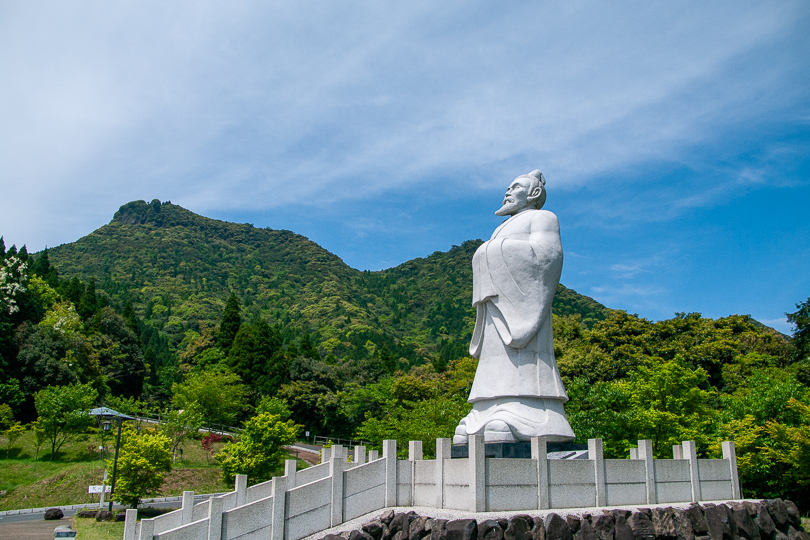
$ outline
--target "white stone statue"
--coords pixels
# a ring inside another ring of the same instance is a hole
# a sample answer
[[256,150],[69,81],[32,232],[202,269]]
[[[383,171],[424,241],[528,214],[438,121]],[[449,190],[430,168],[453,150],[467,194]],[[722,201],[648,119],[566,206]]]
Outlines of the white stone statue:
[[486,442],[505,442],[526,441],[535,436],[547,437],[548,441],[567,441],[575,438],[562,405],[568,400],[555,360],[552,324],[552,302],[561,273],[563,258],[558,219],[552,212],[541,210],[546,198],[545,179],[539,169],[516,178],[507,189],[503,203],[496,215],[510,217],[495,230],[490,239],[478,248],[473,258],[473,304],[476,308],[476,321],[469,353],[479,361],[469,399],[474,408],[460,423],[455,431],[454,444],[466,443],[468,435],[483,433]]

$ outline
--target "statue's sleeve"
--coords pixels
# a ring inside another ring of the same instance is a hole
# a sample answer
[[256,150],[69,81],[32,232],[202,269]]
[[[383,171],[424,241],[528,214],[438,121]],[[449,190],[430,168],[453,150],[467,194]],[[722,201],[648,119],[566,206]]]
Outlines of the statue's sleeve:
[[525,347],[537,333],[545,318],[551,316],[551,306],[562,268],[562,251],[556,217],[546,212],[554,219],[551,227],[543,221],[551,218],[540,216],[539,230],[534,229],[534,219],[532,232],[527,240],[510,238],[491,240],[486,247],[486,257],[489,281],[497,294],[485,305],[501,338],[506,345],[516,348]]

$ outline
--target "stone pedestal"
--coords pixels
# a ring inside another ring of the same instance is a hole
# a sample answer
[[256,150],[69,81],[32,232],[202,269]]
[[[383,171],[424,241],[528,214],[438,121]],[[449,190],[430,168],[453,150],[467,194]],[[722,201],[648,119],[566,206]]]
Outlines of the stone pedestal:
[[[531,459],[531,442],[515,442],[513,443],[485,443],[485,457],[490,458],[520,458]],[[588,450],[588,445],[569,442],[548,442],[547,447],[547,453],[570,452]],[[468,444],[460,444],[451,446],[451,458],[465,458],[469,457],[469,449]]]

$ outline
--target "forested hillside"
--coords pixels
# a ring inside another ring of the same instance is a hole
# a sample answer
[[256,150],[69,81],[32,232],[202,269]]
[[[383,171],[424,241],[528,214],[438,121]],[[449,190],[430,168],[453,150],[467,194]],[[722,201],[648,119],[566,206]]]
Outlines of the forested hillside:
[[[241,425],[250,418],[290,418],[314,434],[365,438],[376,446],[385,438],[424,440],[426,454],[431,456],[435,437],[448,437],[470,406],[466,401],[477,363],[466,353],[474,314],[471,308],[471,257],[481,241],[473,241],[379,272],[357,271],[301,235],[206,219],[169,203],[139,201],[122,206],[111,223],[78,241],[31,256],[22,248],[0,246],[0,422],[36,420],[35,394],[50,386],[81,388],[101,402],[128,413],[159,410],[178,419],[181,411],[209,424]],[[560,285],[554,304],[555,352],[571,401],[565,406],[578,439],[603,437],[607,456],[624,457],[638,439],[653,439],[656,456],[670,456],[673,443],[695,439],[700,455],[719,455],[721,440],[735,439],[746,496],[784,496],[803,502],[810,497],[810,298],[788,317],[796,329],[791,339],[741,314],[713,320],[694,313],[681,313],[660,323],[611,309]]]
[[[382,272],[356,271],[319,246],[298,234],[208,219],[170,203],[136,201],[122,206],[109,224],[74,243],[49,250],[50,259],[64,277],[77,277],[83,281],[96,278],[96,292],[108,297],[111,304],[123,306],[130,303],[143,323],[158,330],[173,351],[183,341],[185,332],[217,324],[230,291],[238,296],[244,320],[262,319],[281,326],[289,338],[307,331],[321,355],[357,359],[368,356],[367,341],[378,349],[385,348],[406,366],[430,362],[443,363],[465,355],[474,314],[470,304],[472,283],[471,258],[480,241],[470,241],[445,253],[438,252]],[[561,286],[554,304],[555,314],[580,313],[587,325],[605,318],[609,310],[605,306]]]

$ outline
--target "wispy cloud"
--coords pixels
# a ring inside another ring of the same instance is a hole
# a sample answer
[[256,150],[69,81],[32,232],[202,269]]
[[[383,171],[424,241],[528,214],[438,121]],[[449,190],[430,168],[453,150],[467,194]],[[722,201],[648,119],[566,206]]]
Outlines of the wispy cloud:
[[[491,190],[517,171],[540,165],[557,187],[582,185],[594,176],[646,161],[676,156],[688,144],[785,107],[785,102],[762,93],[784,84],[794,57],[764,57],[762,51],[796,32],[807,11],[799,1],[773,5],[695,3],[676,6],[643,4],[518,4],[506,9],[488,4],[414,2],[394,7],[365,2],[350,7],[309,1],[286,5],[251,2],[228,4],[88,3],[42,9],[34,3],[4,4],[0,32],[0,65],[8,81],[0,92],[5,129],[0,137],[3,182],[13,203],[2,204],[2,227],[39,221],[50,231],[62,216],[59,206],[91,202],[106,216],[110,207],[133,198],[166,198],[203,210],[272,208],[306,200],[315,206],[372,197],[396,187],[429,185],[439,180]],[[42,244],[44,232],[34,233],[33,244]],[[738,62],[750,63],[750,68],[730,70]],[[770,69],[748,75],[766,61]]]

